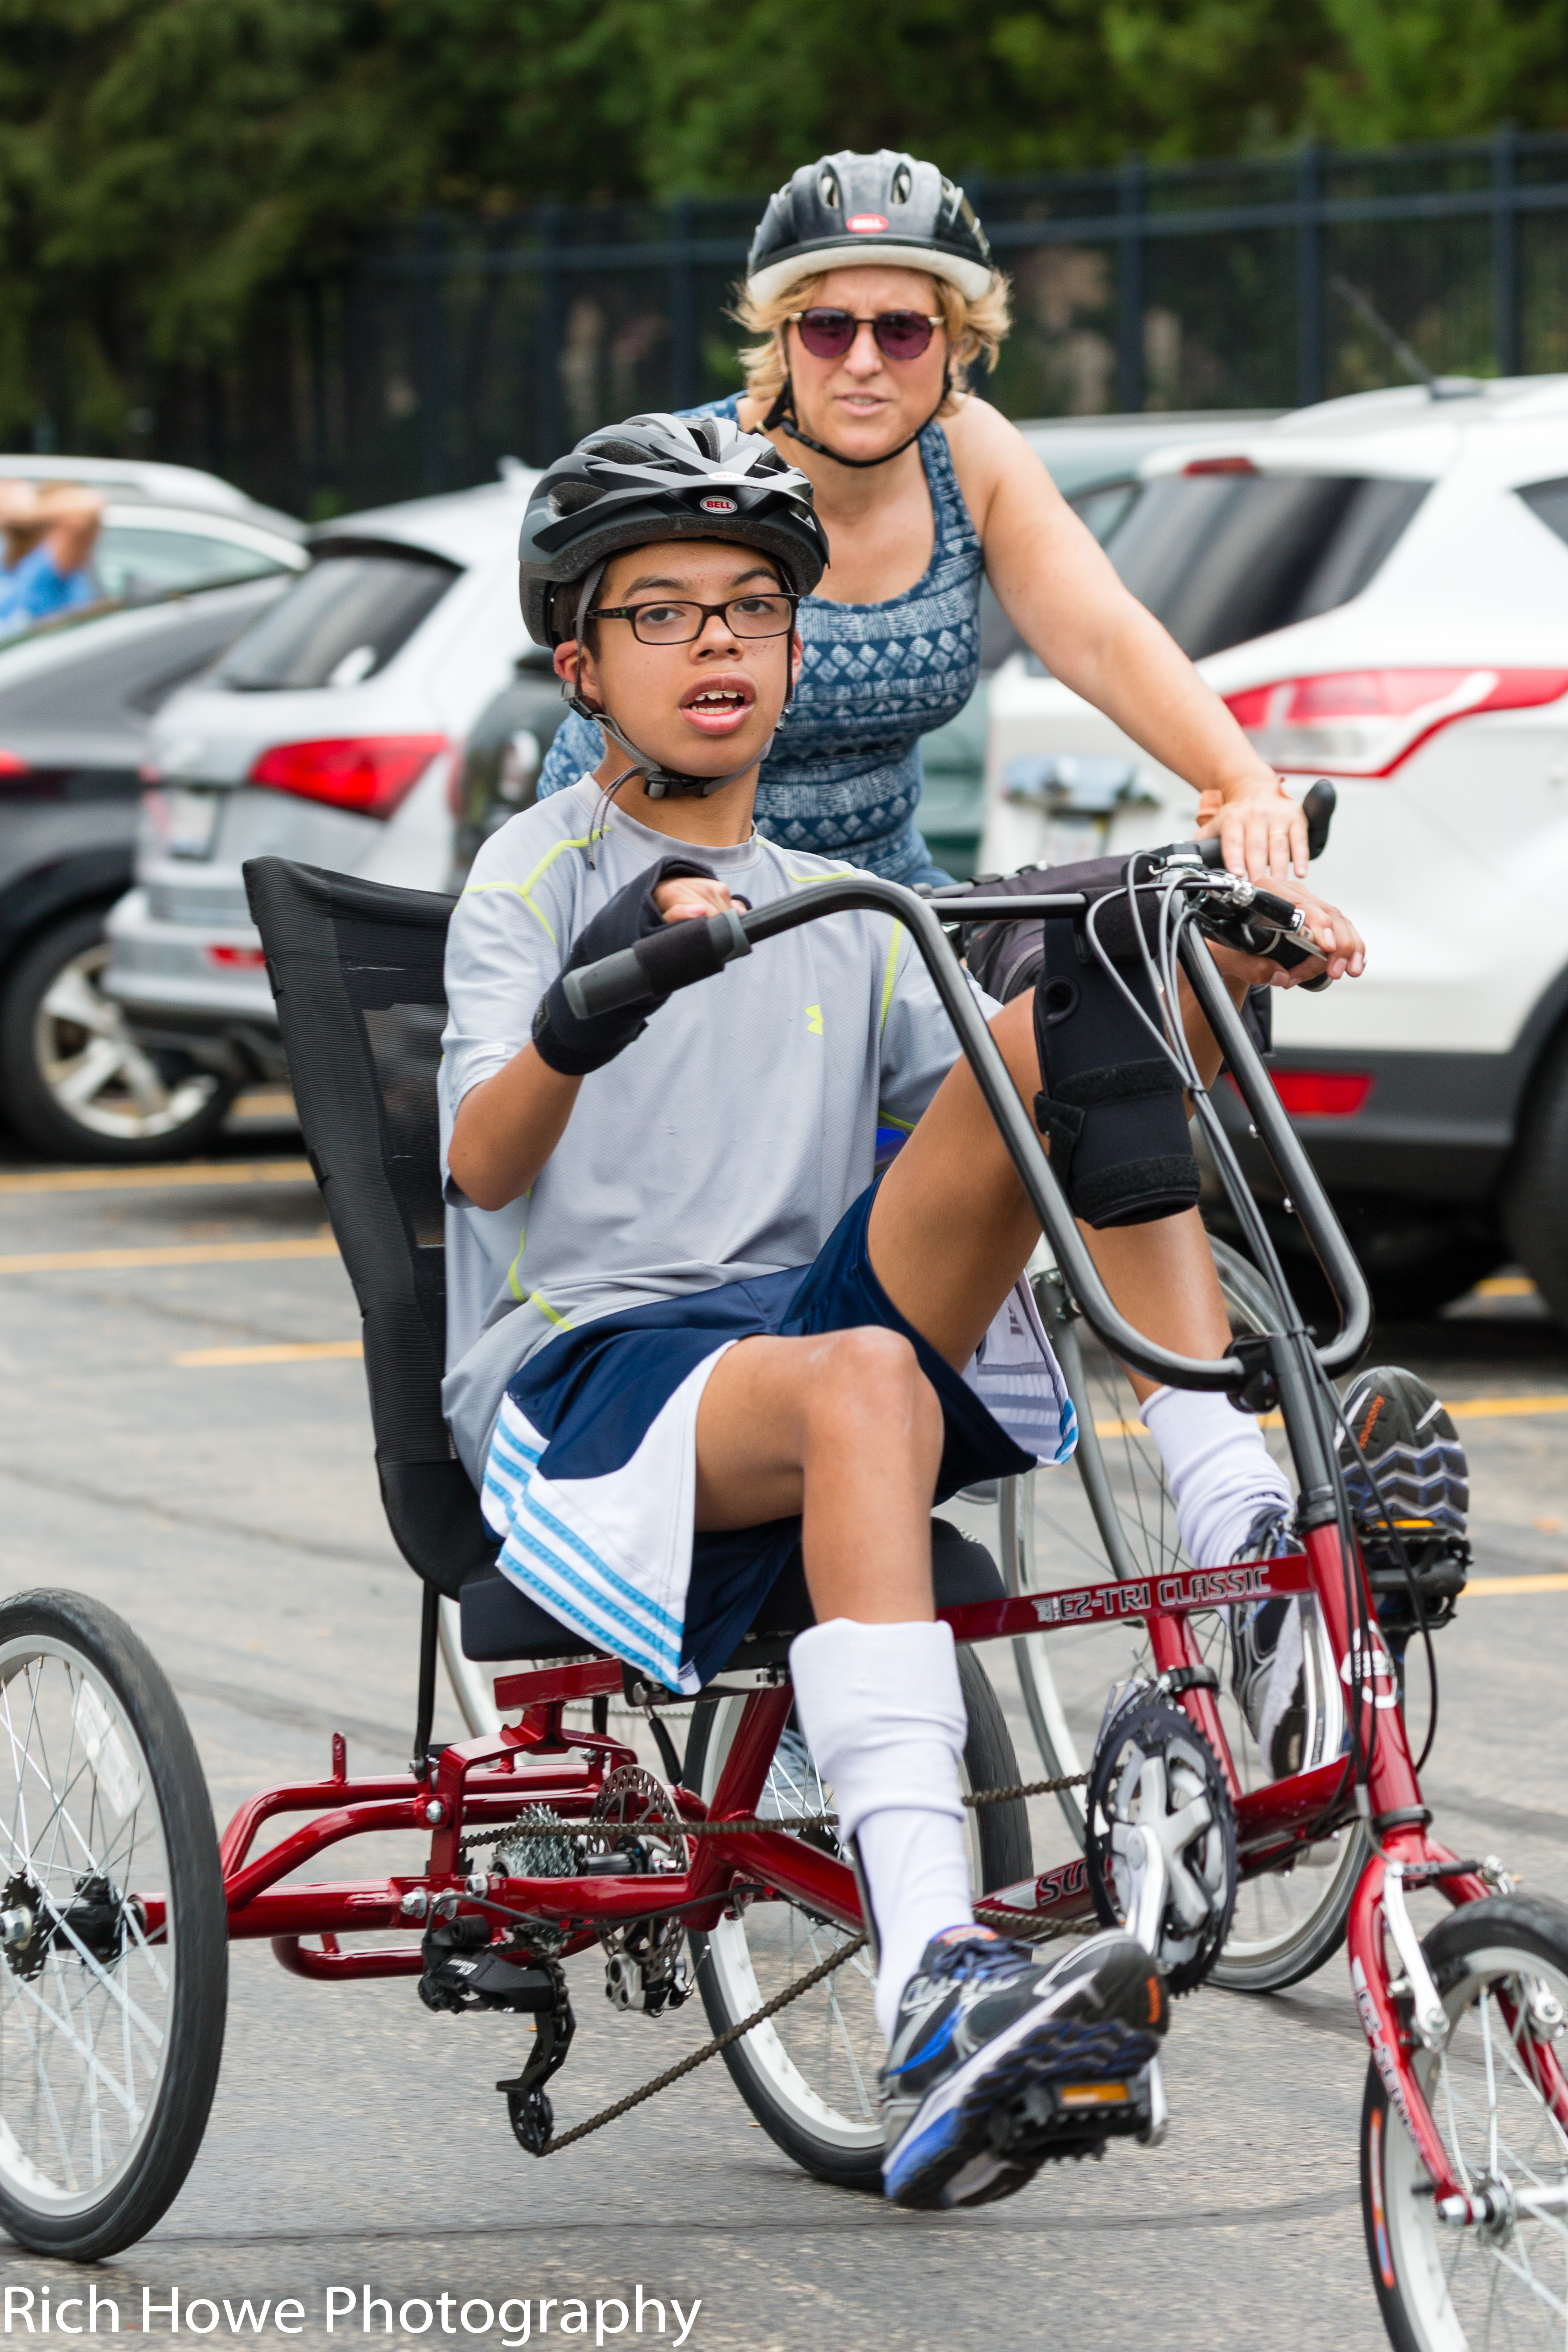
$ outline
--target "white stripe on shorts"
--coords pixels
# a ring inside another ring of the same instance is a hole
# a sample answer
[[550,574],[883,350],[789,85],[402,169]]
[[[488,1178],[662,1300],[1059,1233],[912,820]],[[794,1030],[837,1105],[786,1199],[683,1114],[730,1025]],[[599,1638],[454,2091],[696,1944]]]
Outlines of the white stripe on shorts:
[[487,1460],[482,1501],[487,1524],[504,1539],[497,1564],[503,1573],[591,1647],[606,1650],[648,1673],[664,1686],[692,1693],[700,1686],[684,1656],[684,1629],[694,1532],[696,1415],[707,1380],[732,1341],[725,1341],[693,1370],[666,1401],[626,1463],[589,1479],[551,1480],[538,1467],[549,1440],[532,1426],[510,1396],[504,1397]]

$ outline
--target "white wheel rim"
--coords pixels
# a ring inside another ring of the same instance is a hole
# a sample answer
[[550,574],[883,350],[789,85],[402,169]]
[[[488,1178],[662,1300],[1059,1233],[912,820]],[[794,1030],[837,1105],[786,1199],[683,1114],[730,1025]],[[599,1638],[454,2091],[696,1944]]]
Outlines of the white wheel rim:
[[[818,2140],[850,2154],[880,2148],[884,2137],[877,2103],[877,2079],[887,2052],[874,2015],[875,1970],[865,1948],[795,2003],[743,2038],[738,2047],[777,2099]],[[851,1940],[851,1931],[811,1916],[790,1902],[756,1903],[709,1933],[704,1960],[731,2019],[740,2019]],[[831,1790],[825,1786],[797,1734],[781,1739],[758,1810],[759,1816],[791,1818],[833,1810]],[[706,1748],[700,1795],[710,1801],[745,1703],[742,1698],[721,1699]],[[978,1828],[972,1809],[965,1815],[972,1885],[981,1885]]]
[[[816,2138],[847,2153],[880,2147],[883,2134],[877,2108],[876,2077],[886,2053],[872,2009],[875,1978],[868,1948],[864,1948],[801,1999],[744,2037],[739,2048],[775,2096]],[[852,1939],[850,1930],[810,1916],[792,1903],[754,1901],[737,1919],[725,1919],[709,1935],[702,1966],[711,1973],[731,2019],[742,2018]],[[760,1817],[789,1818],[832,1810],[831,1797],[797,1734],[786,1734],[779,1744],[757,1811]],[[721,1699],[707,1743],[700,1795],[710,1801],[746,1701]]]
[[21,1975],[8,1952],[0,1958],[0,2187],[36,2215],[64,2219],[100,2205],[133,2165],[157,2107],[167,2059],[176,1986],[174,1923],[153,1947],[132,1911],[124,1913],[125,1948],[114,1958],[95,1957],[61,1916],[86,1878],[102,1874],[123,1893],[168,1897],[168,1857],[146,1755],[101,1675],[70,1644],[40,1636],[21,1636],[0,1647],[0,1869],[8,1886],[24,1875],[37,1889],[37,1915],[57,1929],[35,1975]]
[[121,1140],[153,1140],[176,1131],[193,1121],[211,1101],[220,1081],[211,1073],[195,1072],[169,1088],[153,1062],[132,1039],[121,1009],[98,984],[111,950],[105,940],[83,950],[59,968],[39,1003],[34,1024],[35,1063],[56,1105],[73,1123],[94,1134]]
[[[1110,1684],[1154,1671],[1141,1623],[1125,1627],[1024,1637],[1014,1648],[1032,1716],[1047,1726],[1052,1748],[1065,1770],[1081,1769],[1092,1748]],[[1289,1868],[1244,1879],[1218,1968],[1261,1970],[1301,1947],[1337,1907],[1362,1864],[1363,1842],[1352,1828],[1296,1857]],[[1092,1357],[1085,1368],[1100,1423],[1101,1452],[1139,1571],[1152,1577],[1186,1565],[1154,1443],[1138,1424],[1131,1392],[1118,1371],[1105,1378]],[[1105,1554],[1080,1482],[1069,1472],[1055,1471],[1033,1478],[1039,1515],[1031,1520],[1033,1585],[1042,1590],[1096,1581],[1107,1574]],[[1345,1727],[1342,1696],[1328,1637],[1314,1601],[1301,1603],[1307,1717],[1301,1767],[1330,1761],[1341,1752]],[[1201,1611],[1189,1619],[1200,1654],[1220,1676],[1216,1697],[1236,1772],[1244,1792],[1273,1780],[1230,1685],[1226,1613]],[[1257,1328],[1257,1318],[1220,1260],[1221,1281],[1237,1327]],[[1275,1449],[1289,1475],[1281,1440]]]
[[[1514,2352],[1516,2347],[1568,2345],[1568,2210],[1530,2215],[1523,2206],[1514,2225],[1497,2231],[1442,2223],[1413,2144],[1391,2108],[1381,2115],[1383,2214],[1388,2253],[1407,2320],[1423,2352]],[[1568,2006],[1568,1973],[1503,1944],[1466,1957],[1463,1974],[1444,1997],[1454,2027],[1444,2053],[1419,2053],[1415,2068],[1458,2178],[1469,2189],[1483,2186],[1489,2172],[1527,2195],[1531,2187],[1568,2192],[1568,2137],[1530,2080],[1518,2015],[1511,2037],[1494,1991],[1501,1979],[1537,1979]]]

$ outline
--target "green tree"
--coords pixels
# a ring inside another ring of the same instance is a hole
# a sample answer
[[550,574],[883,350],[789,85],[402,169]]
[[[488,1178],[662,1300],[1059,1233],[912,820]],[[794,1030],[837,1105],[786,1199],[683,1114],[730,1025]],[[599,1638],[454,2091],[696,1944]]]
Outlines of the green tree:
[[70,378],[77,428],[115,442],[149,367],[222,362],[254,325],[270,289],[300,273],[333,271],[370,231],[434,206],[499,215],[543,198],[640,198],[775,186],[800,160],[837,146],[909,145],[955,170],[1005,173],[1109,163],[1131,148],[1171,158],[1279,150],[1309,133],[1354,144],[1483,131],[1505,114],[1534,126],[1568,119],[1568,0],[1304,0],[1292,11],[1267,0],[607,0],[586,11],[577,0],[0,0],[0,436],[23,430],[59,374]]

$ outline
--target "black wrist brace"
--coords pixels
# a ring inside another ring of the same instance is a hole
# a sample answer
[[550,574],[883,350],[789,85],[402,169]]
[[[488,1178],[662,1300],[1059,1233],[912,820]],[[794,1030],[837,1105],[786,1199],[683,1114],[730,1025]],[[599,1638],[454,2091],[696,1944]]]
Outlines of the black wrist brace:
[[[668,1000],[666,995],[651,996],[639,1005],[582,1018],[573,1013],[566,998],[561,976],[545,992],[534,1014],[531,1040],[542,1059],[561,1076],[581,1076],[605,1066],[636,1039],[646,1026],[648,1013]],[[563,971],[575,970],[629,947],[666,928],[653,894],[663,883],[679,878],[715,878],[712,869],[692,859],[672,856],[659,859],[616,893],[577,935]]]

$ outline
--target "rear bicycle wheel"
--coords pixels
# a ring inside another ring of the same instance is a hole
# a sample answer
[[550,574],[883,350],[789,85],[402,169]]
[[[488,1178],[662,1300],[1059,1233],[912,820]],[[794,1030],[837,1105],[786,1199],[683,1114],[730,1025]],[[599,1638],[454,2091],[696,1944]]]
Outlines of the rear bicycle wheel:
[[[1084,1330],[1054,1275],[1035,1284],[1041,1312],[1068,1383],[1081,1426],[1075,1476],[1047,1473],[1014,1482],[1002,1497],[1004,1576],[1010,1591],[1044,1590],[1099,1580],[1109,1563],[1119,1577],[1151,1578],[1186,1565],[1162,1464],[1119,1366]],[[1339,1947],[1367,1847],[1359,1823],[1308,1849],[1285,1867],[1243,1880],[1229,1936],[1211,1972],[1212,1981],[1237,1990],[1280,1990],[1314,1971]],[[1014,1644],[1020,1685],[1042,1759],[1052,1778],[1082,1772],[1091,1753],[1110,1686],[1154,1669],[1142,1625],[1027,1635]],[[1346,1727],[1336,1661],[1314,1601],[1300,1607],[1306,1715],[1300,1767],[1329,1761],[1340,1752]],[[1227,1612],[1194,1612],[1189,1620],[1200,1655],[1218,1675],[1217,1703],[1242,1790],[1268,1785],[1274,1777],[1231,1687],[1233,1647]],[[1278,1327],[1273,1291],[1253,1265],[1221,1241],[1210,1242],[1232,1331],[1238,1336]],[[1067,1790],[1058,1800],[1079,1843],[1085,1836],[1081,1790]],[[1269,1433],[1270,1449],[1292,1485],[1295,1477],[1282,1433]]]
[[[848,2188],[877,2190],[884,2147],[875,2085],[887,2052],[872,2008],[876,1971],[865,1948],[808,1993],[722,2052],[723,2060],[754,2119],[793,2160],[818,2179]],[[737,1917],[690,1937],[694,1975],[713,2032],[722,2032],[853,1939],[850,1931],[784,1898],[751,1903]],[[1015,1752],[994,1691],[973,1651],[961,1647],[956,1654],[970,1727],[961,1777],[965,1791],[1013,1786],[1019,1778]],[[977,1894],[1016,1882],[1032,1874],[1026,1806],[1015,1801],[974,1808],[966,1815],[972,1881]],[[792,1717],[779,1743],[757,1813],[779,1820],[833,1810],[833,1801]],[[710,1801],[746,1702],[729,1696],[698,1706],[687,1754],[685,1784]],[[842,1851],[831,1828],[816,1834],[836,1857]]]
[[0,2227],[35,2253],[99,2261],[145,2235],[179,2192],[200,2145],[219,2073],[227,1996],[226,1916],[217,1843],[205,1781],[187,1725],[169,1684],[141,1640],[108,1608],[77,1594],[39,1591],[0,1603]]
[[1510,2352],[1527,2346],[1562,2347],[1568,2336],[1568,2130],[1554,2109],[1541,2062],[1548,2051],[1560,2067],[1568,2045],[1562,2037],[1568,2003],[1568,1907],[1547,1898],[1504,1895],[1465,1906],[1441,1920],[1423,1943],[1451,2026],[1442,2051],[1418,2050],[1412,2063],[1458,2179],[1492,2209],[1487,2221],[1457,2223],[1439,2217],[1429,2180],[1374,2065],[1369,2067],[1362,2125],[1363,2223],[1379,2305],[1394,2352]]

